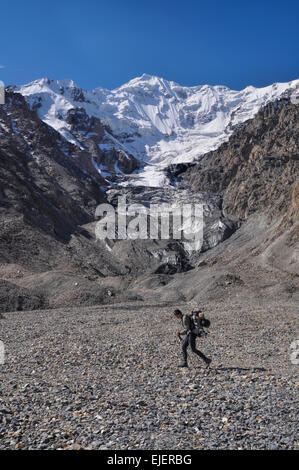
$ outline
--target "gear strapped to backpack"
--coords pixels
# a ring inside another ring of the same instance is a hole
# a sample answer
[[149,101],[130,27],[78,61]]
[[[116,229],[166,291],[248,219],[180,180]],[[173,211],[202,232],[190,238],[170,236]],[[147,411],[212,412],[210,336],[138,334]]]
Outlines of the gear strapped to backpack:
[[197,336],[202,336],[207,334],[204,329],[204,327],[207,328],[210,326],[210,322],[209,320],[204,318],[200,318],[193,313],[194,314],[190,315],[191,328],[191,332]]

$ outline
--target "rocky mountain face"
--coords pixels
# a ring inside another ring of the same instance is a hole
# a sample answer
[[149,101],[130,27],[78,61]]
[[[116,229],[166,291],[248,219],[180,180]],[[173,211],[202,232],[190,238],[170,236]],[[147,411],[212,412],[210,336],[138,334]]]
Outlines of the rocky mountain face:
[[95,205],[105,199],[105,182],[91,164],[88,152],[82,150],[65,140],[61,135],[41,121],[34,111],[30,110],[27,103],[21,95],[13,93],[6,93],[6,104],[0,107],[1,171],[1,202],[2,210],[8,209],[23,214],[25,219],[40,229],[44,229],[63,238],[73,232],[74,228],[92,220]]
[[183,181],[186,186],[190,185],[193,191],[209,191],[220,193],[223,198],[223,212],[244,219],[248,218],[251,214],[268,209],[272,218],[283,216],[284,223],[288,226],[295,224],[298,213],[298,171],[299,149],[299,107],[288,100],[283,99],[267,105],[252,119],[234,133],[228,142],[221,145],[216,151],[206,154],[199,164],[193,166],[183,173]]
[[[70,83],[49,82],[45,91],[45,83],[35,83],[22,90],[24,97],[11,88],[6,93],[6,104],[0,106],[0,204],[1,226],[0,265],[0,311],[50,307],[110,303],[133,299],[142,301],[155,295],[166,301],[197,300],[203,296],[223,295],[228,285],[237,288],[240,296],[256,291],[257,275],[252,277],[251,270],[257,273],[282,268],[281,289],[274,290],[275,295],[293,295],[298,291],[295,283],[298,206],[298,106],[283,98],[268,104],[250,120],[241,125],[239,121],[249,115],[240,111],[233,135],[217,149],[204,155],[199,162],[183,162],[165,167],[167,158],[161,166],[141,160],[136,145],[147,135],[141,124],[139,136],[128,132],[120,133],[120,112],[113,108],[113,120],[106,119],[112,108],[107,103],[97,107],[91,96]],[[181,240],[95,240],[95,209],[100,202],[107,202],[115,206],[119,196],[125,196],[128,204],[141,204],[147,209],[152,204],[169,204],[202,203],[204,207],[204,240],[200,251],[190,252]],[[148,99],[153,100],[147,87],[138,96],[139,80],[114,93],[120,103],[129,92],[143,102],[145,93]],[[283,87],[268,87],[267,95],[256,92],[255,105],[287,91],[295,82]],[[203,92],[201,87],[183,96],[182,92],[173,83],[167,91],[174,100],[174,92],[185,102]],[[217,94],[217,107],[207,111],[209,123],[218,119],[222,101]],[[251,88],[245,95],[251,97],[243,109],[253,113]],[[198,147],[191,150],[199,155],[204,151],[200,139]],[[252,252],[259,267],[252,269],[250,256]],[[156,90],[155,80],[142,78]],[[220,141],[226,140],[230,132],[225,131],[221,136]],[[248,274],[241,274],[240,266],[247,267]],[[253,220],[258,220],[256,231],[252,232]],[[160,110],[165,119],[168,107]],[[128,121],[122,121],[123,129],[127,129]],[[192,125],[204,119],[203,113]],[[278,248],[282,257],[273,256]],[[164,95],[166,83],[159,81],[159,87],[163,85]],[[147,179],[151,173],[153,177],[153,185]],[[91,95],[98,100],[99,90]],[[112,122],[117,114],[117,126]],[[133,116],[127,111],[127,119]],[[157,187],[163,181],[168,183]]]
[[[89,155],[68,142],[59,134],[40,120],[34,111],[30,110],[24,98],[20,94],[6,93],[6,104],[0,107],[0,139],[1,143],[0,156],[0,177],[1,249],[2,257],[8,262],[21,261],[23,243],[27,250],[24,254],[32,265],[35,261],[34,253],[38,254],[42,248],[18,232],[25,228],[33,232],[36,236],[45,237],[53,242],[67,243],[73,234],[82,232],[80,226],[93,220],[96,205],[105,200],[105,182],[90,164]],[[48,252],[49,260],[45,264],[52,265],[51,257]]]
[[83,107],[78,107],[67,110],[65,122],[69,127],[71,134],[75,137],[77,146],[89,154],[90,158],[89,162],[90,166],[89,171],[95,172],[106,181],[114,181],[120,174],[129,174],[138,168],[138,161],[131,155],[125,153],[120,149],[113,148],[102,150],[101,145],[104,139],[106,131],[101,121],[96,117],[88,115]]
[[[110,154],[93,154],[93,146],[105,131],[99,120],[90,118],[80,109],[68,113],[68,121],[73,131],[79,134],[86,125],[86,132],[95,134],[86,140],[80,135],[82,148],[68,141],[59,133],[39,119],[35,109],[31,109],[20,94],[8,91],[6,95],[6,104],[0,106],[0,212],[1,220],[0,269],[0,311],[30,309],[63,305],[104,303],[114,301],[116,291],[123,299],[138,296],[123,288],[142,272],[172,269],[176,272],[184,270],[188,263],[185,252],[181,245],[168,242],[138,241],[126,241],[118,243],[113,249],[101,241],[96,242],[94,226],[96,206],[107,200],[108,184],[91,162],[103,158],[108,167]],[[171,259],[173,267],[167,268]],[[122,160],[118,155],[119,167]],[[128,164],[126,159],[122,169]]]
[[[92,236],[83,226],[93,221],[96,206],[106,200],[105,191],[107,184],[91,164],[89,153],[79,148],[66,140],[52,128],[42,122],[20,94],[6,92],[6,105],[0,105],[0,217],[1,228],[0,259],[1,267],[0,310],[19,309],[48,304],[47,297],[53,295],[54,285],[60,285],[62,295],[65,285],[69,285],[68,292],[75,291],[76,280],[71,280],[76,274],[80,276],[86,302],[92,296],[100,301],[105,293],[100,289],[94,294],[94,287],[88,280],[111,274],[117,274],[127,272],[118,266],[116,261],[95,245]],[[19,284],[27,277],[29,284],[23,287]],[[41,279],[41,273],[49,273],[44,275],[47,279]],[[43,286],[37,290],[40,282]]]

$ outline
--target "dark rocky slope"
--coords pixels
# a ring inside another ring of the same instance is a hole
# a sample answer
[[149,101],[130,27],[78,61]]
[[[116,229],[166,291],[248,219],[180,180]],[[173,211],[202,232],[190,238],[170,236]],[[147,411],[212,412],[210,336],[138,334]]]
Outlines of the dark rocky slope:
[[0,193],[1,213],[6,214],[22,214],[25,222],[45,232],[56,236],[61,239],[67,239],[76,227],[92,220],[96,205],[105,200],[104,189],[105,182],[92,166],[84,165],[84,160],[89,161],[87,152],[78,152],[78,148],[64,140],[58,133],[38,119],[35,112],[30,110],[22,95],[7,93],[7,104],[0,107],[0,157],[1,170],[0,175]]
[[[112,168],[115,163],[114,154],[101,152],[97,145],[104,133],[104,128],[98,119],[88,117],[83,110],[77,109],[69,113],[68,119],[80,145],[72,144],[38,118],[35,107],[32,111],[21,95],[8,91],[6,95],[6,104],[0,107],[0,192],[1,240],[0,249],[1,279],[15,284],[16,288],[29,289],[26,295],[32,296],[34,306],[36,290],[49,306],[100,303],[130,298],[130,282],[148,271],[156,276],[173,274],[190,268],[188,256],[181,243],[169,241],[136,240],[118,241],[112,248],[103,243],[95,242],[93,221],[97,205],[106,200],[108,184],[96,170],[93,162]],[[222,218],[224,227],[208,230],[205,242],[205,249],[227,237],[227,230],[231,230],[229,223],[224,220],[219,205],[219,198],[210,196],[208,210],[208,223],[210,227]],[[159,203],[162,198],[173,199],[177,191],[164,191],[164,196],[149,188],[138,188],[126,191],[128,202],[148,203],[153,199]],[[123,155],[117,154],[117,165],[124,172],[132,171],[136,166],[133,159],[122,161]],[[13,304],[14,291],[3,284],[1,291],[9,300],[0,307],[4,311]],[[108,194],[117,194],[118,190],[113,189]],[[30,303],[22,302],[25,309]],[[133,293],[134,298],[140,297],[138,293]]]
[[[175,301],[213,299],[236,292],[243,298],[261,293],[256,287],[270,276],[273,281],[270,288],[262,292],[265,300],[268,294],[296,297],[297,287],[296,272],[298,265],[296,250],[298,223],[298,189],[296,185],[298,149],[298,106],[282,101],[267,106],[253,119],[237,130],[228,142],[190,168],[186,165],[170,169],[173,175],[182,179],[177,188],[111,188],[95,169],[92,160],[104,157],[93,153],[104,130],[100,122],[78,111],[68,117],[81,142],[81,148],[68,142],[55,131],[39,120],[20,95],[8,92],[6,105],[0,107],[0,201],[1,229],[0,260],[1,298],[9,297],[0,308],[4,311],[14,305],[13,298],[21,288],[21,297],[33,299],[22,303],[25,308],[37,305],[36,298],[49,307],[111,303],[132,299],[148,299],[156,296],[166,302]],[[147,205],[152,202],[205,202],[205,235],[203,248],[204,254],[186,252],[181,242],[144,240],[117,241],[110,244],[95,241],[95,228],[94,215],[96,206],[107,198],[112,203],[119,194],[126,194],[128,202],[138,202]],[[131,171],[136,165],[132,162],[122,170]],[[106,166],[112,164],[111,155],[106,155]],[[242,229],[234,233],[241,221],[246,219]]]
[[178,276],[169,282],[165,291],[158,288],[160,297],[181,300],[193,300],[201,303],[210,300],[216,301],[240,299],[244,302],[267,303],[270,299],[291,299],[295,302],[299,300],[299,254],[298,250],[299,218],[299,196],[298,173],[299,143],[299,107],[287,101],[281,101],[267,106],[258,113],[256,117],[234,133],[229,142],[224,144],[216,151],[206,155],[199,163],[179,173],[182,187],[190,187],[193,192],[204,191],[211,191],[223,198],[222,208],[225,215],[242,220],[242,227],[223,243],[202,255],[196,268],[183,276]]
[[[269,208],[272,217],[286,214],[296,193],[295,186],[298,175],[299,143],[299,106],[285,100],[281,100],[267,105],[251,120],[234,133],[228,142],[221,145],[216,151],[206,154],[200,163],[187,170],[184,174],[183,181],[195,191],[209,190],[223,195],[223,212],[242,218],[247,218],[250,214]],[[289,223],[296,222],[290,213]]]
[[[49,287],[54,276],[60,284],[63,291],[63,285],[68,285],[68,297],[78,297],[78,277],[84,281],[83,298],[88,304],[93,297],[102,302],[106,292],[96,288],[92,282],[86,285],[91,280],[109,275],[124,274],[128,270],[118,266],[118,261],[95,244],[89,232],[83,226],[94,220],[94,213],[97,205],[105,200],[105,188],[107,184],[91,164],[89,153],[66,141],[55,131],[42,122],[29,107],[21,95],[8,92],[6,96],[6,104],[0,106],[0,249],[1,279],[20,285],[24,276],[28,275],[33,276],[32,281],[28,287],[27,297],[32,294],[32,306],[36,305],[34,289],[40,284],[38,280],[41,273],[48,273],[48,281]],[[0,309],[5,310],[10,305],[14,305],[13,297],[17,296],[13,289],[7,289],[7,284],[2,284],[0,290],[1,298],[7,297],[6,303],[2,301]],[[55,297],[55,291],[51,292],[42,285],[40,292],[41,297]],[[30,306],[30,302],[22,302],[23,307]],[[67,283],[62,273],[68,273]],[[69,282],[72,277],[74,282]]]
[[190,191],[190,199],[204,192],[219,196],[223,216],[241,222],[241,228],[215,247],[201,254],[199,259],[195,257],[195,268],[188,272],[159,280],[147,274],[135,282],[135,290],[150,298],[154,291],[156,296],[165,301],[192,301],[203,304],[207,301],[240,300],[245,303],[267,303],[270,298],[291,300],[295,302],[299,300],[299,254],[298,250],[299,206],[298,164],[299,152],[299,107],[285,100],[268,105],[233,134],[229,141],[214,152],[209,153],[197,164],[172,166],[169,172],[177,182],[178,188]]

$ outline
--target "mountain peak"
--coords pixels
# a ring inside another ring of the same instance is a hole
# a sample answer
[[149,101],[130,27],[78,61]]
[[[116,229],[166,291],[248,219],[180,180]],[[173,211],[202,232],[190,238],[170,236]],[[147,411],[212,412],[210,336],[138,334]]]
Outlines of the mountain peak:
[[57,80],[51,79],[47,77],[44,77],[28,83],[28,84],[21,86],[23,87],[18,87],[25,90],[29,90],[30,95],[36,88],[36,90],[40,89],[49,89],[55,92],[56,92],[62,88],[60,87],[67,88],[79,88],[72,79],[65,79]]
[[156,76],[144,73],[140,76],[134,77],[134,78],[130,80],[126,83],[120,86],[119,89],[130,86],[134,85],[143,84],[146,82],[148,83],[153,82],[151,83],[156,83],[163,80],[165,80],[161,78]]
[[[74,143],[76,139],[67,120],[67,115],[72,108],[83,108],[88,116],[97,118],[112,131],[112,135],[108,136],[101,148],[105,150],[115,148],[142,161],[147,164],[147,170],[154,167],[159,172],[169,165],[175,163],[190,162],[198,159],[206,153],[219,147],[223,142],[227,141],[235,128],[254,116],[263,106],[280,98],[298,87],[298,80],[286,83],[273,84],[263,88],[248,87],[240,91],[232,90],[224,86],[215,86],[205,85],[190,87],[185,87],[162,78],[144,73],[112,91],[100,88],[90,91],[82,90],[71,80],[52,80],[47,78],[41,79],[24,86],[16,88],[38,112],[40,118]],[[147,175],[147,181],[154,179],[153,170]]]

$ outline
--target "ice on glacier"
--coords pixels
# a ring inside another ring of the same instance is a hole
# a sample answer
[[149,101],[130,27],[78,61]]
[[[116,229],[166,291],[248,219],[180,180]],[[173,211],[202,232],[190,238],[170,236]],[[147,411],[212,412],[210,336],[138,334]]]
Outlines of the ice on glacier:
[[[131,154],[146,164],[130,179],[131,184],[150,184],[156,186],[165,184],[164,168],[172,163],[191,162],[208,152],[215,149],[230,137],[235,127],[253,117],[262,106],[281,97],[284,93],[296,89],[299,85],[299,79],[286,83],[278,83],[262,88],[250,86],[240,91],[231,90],[225,86],[213,86],[205,85],[186,87],[159,77],[144,74],[113,90],[100,88],[90,91],[81,89],[71,80],[56,80],[42,79],[16,88],[37,111],[41,119],[59,132],[68,140],[76,145],[80,145],[72,134],[69,126],[65,120],[69,110],[78,107],[84,108],[87,114],[99,118],[111,132],[106,132],[100,147],[103,151],[113,148],[121,150],[125,154]],[[76,101],[79,95],[81,101]]]

